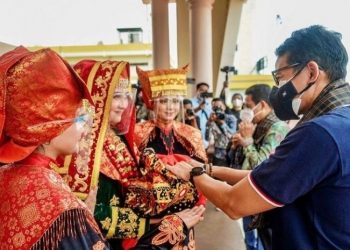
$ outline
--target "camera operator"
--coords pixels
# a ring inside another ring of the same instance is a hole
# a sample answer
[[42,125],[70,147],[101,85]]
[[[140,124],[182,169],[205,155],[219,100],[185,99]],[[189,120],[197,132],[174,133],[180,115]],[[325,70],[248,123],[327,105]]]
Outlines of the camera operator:
[[185,123],[186,124],[196,128],[199,129],[198,125],[200,121],[199,122],[199,117],[195,115],[192,105],[192,104],[191,100],[187,99],[184,99],[183,102],[184,111]]
[[232,136],[236,130],[236,125],[237,119],[231,114],[226,112],[226,107],[223,100],[219,98],[214,98],[212,101],[212,107],[213,112],[211,114],[207,124],[207,132],[206,136],[209,142],[210,147],[213,148],[213,165],[227,166],[226,148]]
[[197,94],[195,95],[197,96],[192,99],[192,103],[194,108],[195,113],[199,118],[199,129],[201,130],[204,146],[206,149],[208,146],[208,142],[205,138],[206,129],[206,125],[212,110],[210,102],[207,99],[211,97],[209,92],[208,94],[209,86],[207,83],[203,82],[196,84],[196,88]]

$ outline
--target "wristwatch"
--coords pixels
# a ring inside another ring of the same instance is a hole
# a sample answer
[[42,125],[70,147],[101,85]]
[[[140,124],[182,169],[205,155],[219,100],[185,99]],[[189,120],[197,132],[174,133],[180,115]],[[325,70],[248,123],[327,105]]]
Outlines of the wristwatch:
[[205,170],[203,167],[194,167],[190,172],[190,182],[194,184],[193,179],[194,176],[199,176],[207,172]]

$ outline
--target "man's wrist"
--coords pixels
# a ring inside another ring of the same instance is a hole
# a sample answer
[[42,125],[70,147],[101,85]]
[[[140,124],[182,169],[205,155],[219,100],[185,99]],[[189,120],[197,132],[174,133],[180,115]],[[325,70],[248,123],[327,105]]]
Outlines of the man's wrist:
[[206,163],[208,164],[204,164],[204,167],[206,174],[210,176],[211,178],[213,169],[213,164],[211,163]]
[[194,183],[194,182],[193,178],[197,176],[199,176],[207,172],[205,170],[203,167],[204,165],[201,167],[196,167],[192,168],[192,170],[190,172],[190,181],[193,185]]
[[244,141],[242,146],[246,147],[254,143],[254,141],[252,137],[247,137],[243,138]]

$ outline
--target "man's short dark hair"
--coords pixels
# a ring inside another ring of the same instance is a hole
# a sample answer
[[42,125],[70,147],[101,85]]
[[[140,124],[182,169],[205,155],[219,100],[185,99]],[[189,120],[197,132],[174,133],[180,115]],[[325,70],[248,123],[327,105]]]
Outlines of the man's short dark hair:
[[303,65],[312,60],[316,62],[326,73],[331,82],[340,79],[345,79],[347,72],[348,55],[346,50],[341,41],[342,37],[340,33],[328,30],[322,26],[318,25],[314,25],[307,28],[301,29],[293,32],[291,36],[282,43],[275,51],[276,56],[280,57],[284,55],[288,55],[288,64],[299,63]]
[[245,94],[247,95],[251,95],[252,99],[256,105],[261,101],[265,101],[271,108],[271,104],[269,100],[269,95],[271,91],[271,87],[269,85],[265,84],[256,84],[246,89]]
[[219,101],[223,103],[224,104],[225,104],[224,100],[218,97],[212,99],[212,103],[215,102]]
[[243,98],[242,94],[238,93],[234,93],[232,96],[231,100],[235,99],[233,98],[239,97],[242,101],[243,99]]
[[193,105],[191,100],[187,99],[184,99],[183,101],[183,105],[191,104],[191,107]]
[[203,87],[203,85],[208,87],[209,89],[209,84],[208,84],[204,82],[201,82],[197,84],[196,87],[197,91],[202,85]]

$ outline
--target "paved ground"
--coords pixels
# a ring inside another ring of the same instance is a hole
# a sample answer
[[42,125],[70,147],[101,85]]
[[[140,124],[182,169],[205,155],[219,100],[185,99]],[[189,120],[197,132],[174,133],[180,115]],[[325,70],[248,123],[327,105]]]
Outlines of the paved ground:
[[245,250],[244,242],[240,224],[240,221],[234,221],[232,220],[222,212],[216,211],[214,206],[210,202],[206,207],[205,217],[204,221],[199,223],[195,228],[196,250]]

